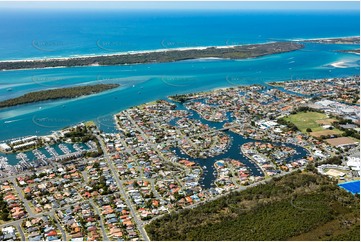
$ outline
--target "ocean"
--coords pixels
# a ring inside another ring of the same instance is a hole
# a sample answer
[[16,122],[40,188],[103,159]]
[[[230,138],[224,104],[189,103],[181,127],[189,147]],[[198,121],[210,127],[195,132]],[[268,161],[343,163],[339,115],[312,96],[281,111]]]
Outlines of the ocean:
[[[102,66],[5,71],[0,71],[0,100],[16,97],[28,92],[69,86],[102,83],[120,83],[121,87],[100,94],[69,100],[59,100],[0,109],[0,141],[26,135],[42,135],[82,121],[93,120],[106,132],[114,131],[112,115],[127,108],[158,99],[164,99],[169,95],[209,90],[217,88],[258,83],[263,84],[269,81],[339,77],[360,74],[360,56],[355,54],[336,52],[342,50],[360,48],[355,45],[329,45],[306,43],[304,49],[292,52],[244,60],[202,59],[167,63],[114,66]],[[216,46],[261,43],[276,41],[334,37],[359,36],[359,11],[320,12],[310,12],[294,11],[289,12],[215,11],[114,11],[108,12],[80,11],[54,12],[50,11],[30,12],[0,10],[0,60],[31,59],[50,57],[62,57],[105,54],[133,51],[208,46]]]

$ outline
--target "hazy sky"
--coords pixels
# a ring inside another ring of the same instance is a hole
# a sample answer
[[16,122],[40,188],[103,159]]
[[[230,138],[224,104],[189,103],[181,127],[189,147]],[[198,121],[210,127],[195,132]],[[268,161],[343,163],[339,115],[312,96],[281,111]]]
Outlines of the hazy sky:
[[359,10],[360,5],[358,1],[276,1],[249,1],[237,2],[233,1],[231,2],[218,1],[182,2],[178,2],[174,1],[170,2],[160,1],[156,2],[152,1],[136,1],[128,2],[124,1],[120,2],[88,2],[84,1],[70,2],[34,2],[26,1],[22,2],[6,1],[0,0],[0,10],[9,9],[9,8],[14,9],[216,9],[234,9],[232,10],[241,9],[248,10],[252,9],[256,10],[261,9],[265,9],[274,10],[278,9],[283,10]]

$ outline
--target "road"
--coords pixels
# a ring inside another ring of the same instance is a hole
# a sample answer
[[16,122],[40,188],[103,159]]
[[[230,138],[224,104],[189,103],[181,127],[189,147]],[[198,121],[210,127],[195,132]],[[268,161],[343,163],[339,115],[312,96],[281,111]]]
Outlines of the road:
[[[110,158],[102,138],[98,134],[96,136],[103,151],[105,159],[110,169],[118,187],[120,193],[123,197],[126,203],[130,210],[132,216],[141,235],[144,240],[150,240],[144,228],[144,225],[155,219],[162,217],[162,215],[154,218],[149,221],[145,222],[141,221],[138,216],[132,204],[123,187],[123,182],[119,178],[118,172]],[[6,178],[1,178],[0,180],[6,179],[12,182],[16,191],[19,195],[19,199],[23,201],[25,209],[26,209],[30,217],[40,217],[44,215],[48,215],[52,216],[56,210],[53,209],[48,212],[39,213],[39,214],[34,213],[29,205],[29,201],[27,201],[24,197],[22,190],[18,185],[16,181],[16,177],[26,174],[24,173],[15,176],[11,176]],[[175,164],[166,159],[161,151],[157,148],[157,144],[152,144],[149,140],[149,138],[135,122],[134,120],[129,117],[133,124],[143,137],[158,154],[161,159],[165,162],[175,165]],[[12,225],[17,227],[19,231],[21,238],[24,239],[24,234],[20,226],[21,222],[28,218],[24,218],[19,220],[7,223],[0,226],[1,227]],[[197,203],[184,208],[194,208],[207,202],[212,201],[221,197],[229,194],[229,191],[227,193],[213,197],[209,198],[203,202]],[[257,182],[246,187],[242,186],[231,191],[241,191],[254,186],[270,181],[273,177],[271,177],[264,180]],[[108,238],[104,226],[104,221],[101,215],[101,227],[104,238],[106,241]],[[154,191],[157,198],[162,199],[156,191],[154,183],[155,183],[155,179],[146,179],[151,181],[152,190]],[[65,240],[66,238],[66,234],[58,220],[57,226],[61,232]],[[88,200],[94,208],[96,212],[100,215],[99,211],[96,205],[93,200]],[[295,171],[295,170],[288,172],[284,172],[275,176],[274,177],[280,177]],[[62,207],[61,209],[65,209],[80,203],[84,201],[79,202]],[[130,154],[131,151],[123,140],[123,145]],[[31,172],[25,172],[29,174]],[[83,177],[86,179],[86,175]]]
[[62,235],[62,239],[63,241],[67,241],[66,233],[60,224],[55,217],[54,212],[53,212],[51,216],[55,222],[58,229],[61,231]]
[[112,173],[113,177],[114,177],[119,190],[121,193],[131,212],[131,214],[134,220],[137,225],[137,227],[143,238],[145,240],[149,241],[149,238],[143,226],[143,222],[139,220],[136,212],[133,207],[131,202],[127,196],[123,188],[122,183],[119,178],[118,172],[115,168],[109,157],[109,155],[106,148],[102,138],[98,135],[96,135],[96,136],[103,151],[103,154],[106,161]]
[[20,225],[20,221],[16,226],[20,234],[22,242],[23,241],[25,241],[25,236],[22,229]]
[[104,224],[104,219],[99,210],[97,206],[94,202],[93,199],[89,199],[89,203],[91,204],[94,209],[96,213],[100,218],[100,224],[103,236],[103,241],[109,241],[109,239],[108,239]]
[[23,203],[26,210],[28,214],[28,215],[33,216],[35,215],[33,211],[29,205],[28,201],[24,198],[22,190],[18,185],[14,177],[10,179],[8,179],[12,182],[15,189],[18,194],[20,199]]

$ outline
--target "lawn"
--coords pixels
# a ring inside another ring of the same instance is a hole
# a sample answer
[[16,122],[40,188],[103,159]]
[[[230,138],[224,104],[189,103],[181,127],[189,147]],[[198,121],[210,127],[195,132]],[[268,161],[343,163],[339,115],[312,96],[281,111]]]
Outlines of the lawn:
[[[314,132],[318,131],[322,131],[326,130],[318,123],[324,123],[321,121],[328,123],[330,119],[325,114],[316,112],[302,112],[289,116],[284,119],[287,121],[289,121],[296,125],[298,129],[302,132],[306,133],[306,129],[309,128]],[[338,132],[340,130],[334,129],[334,131]]]

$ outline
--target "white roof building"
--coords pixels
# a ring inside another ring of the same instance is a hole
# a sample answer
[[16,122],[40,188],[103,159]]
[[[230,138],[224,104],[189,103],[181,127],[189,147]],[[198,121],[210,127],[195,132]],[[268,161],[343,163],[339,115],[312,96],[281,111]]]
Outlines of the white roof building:
[[328,100],[321,100],[323,101],[319,101],[314,104],[320,105],[326,107],[331,105],[335,103],[334,101]]
[[347,166],[349,166],[352,170],[357,171],[358,171],[358,172],[361,177],[361,171],[360,173],[361,168],[361,164],[360,159],[359,157],[348,157]]

